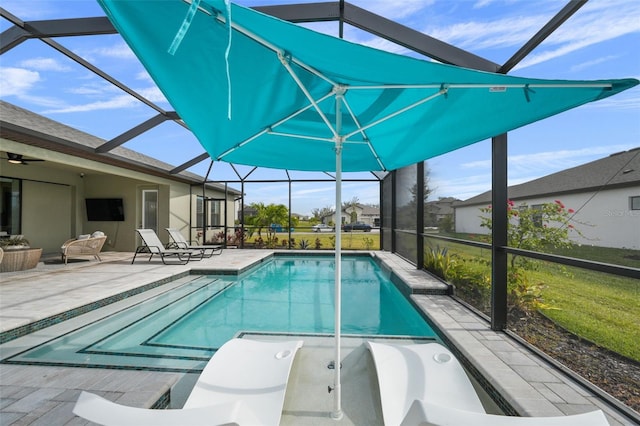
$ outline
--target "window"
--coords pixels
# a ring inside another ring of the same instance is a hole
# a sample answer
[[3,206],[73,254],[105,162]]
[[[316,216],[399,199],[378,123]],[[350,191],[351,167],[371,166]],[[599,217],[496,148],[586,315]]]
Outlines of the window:
[[540,212],[542,209],[543,205],[538,204],[536,205],[532,205],[531,209],[536,210],[539,212],[535,212],[532,216],[532,219],[534,226],[542,228],[541,227],[543,226],[542,219],[542,213]]
[[630,210],[640,210],[640,196],[632,196],[628,199],[630,199]]
[[221,214],[222,209],[222,205],[221,200],[213,199],[208,200],[210,220],[209,223],[210,226],[218,226],[222,225]]
[[196,203],[196,228],[202,228],[205,226],[204,222],[205,202],[206,201],[207,222],[206,227],[218,226],[222,225],[223,200],[218,199],[206,198],[206,199],[201,196],[197,196]]
[[21,234],[21,209],[22,181],[18,179],[0,177],[0,231],[5,232],[10,235]]
[[204,218],[203,214],[204,208],[204,200],[202,196],[197,196],[196,203],[196,227],[201,229],[204,225]]

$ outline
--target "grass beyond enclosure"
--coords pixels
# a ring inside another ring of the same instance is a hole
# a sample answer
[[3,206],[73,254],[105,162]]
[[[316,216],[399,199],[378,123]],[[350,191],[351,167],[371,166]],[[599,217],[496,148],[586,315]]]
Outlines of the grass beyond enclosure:
[[[547,307],[540,310],[548,317],[567,330],[583,338],[634,360],[640,361],[640,280],[615,276],[576,268],[571,268],[547,262],[535,261],[535,269],[527,272],[531,285],[543,284],[542,294],[543,302]],[[475,277],[485,274],[490,278],[490,250],[443,241],[429,240],[433,247],[448,248],[449,254],[468,261],[464,263],[470,267],[469,275]],[[562,255],[574,257],[588,258],[595,261],[622,264],[638,268],[640,251],[635,250],[582,246],[576,246],[574,250],[566,250]],[[481,263],[472,260],[482,258]]]
[[[303,248],[310,249],[334,250],[335,246],[335,236],[333,232],[323,232],[317,233],[305,230],[292,232],[291,236],[294,240],[294,245],[292,248],[299,249]],[[341,232],[342,248],[348,250],[380,250],[380,234],[376,231],[371,232]],[[282,248],[282,241],[286,242],[290,234],[283,232],[275,234],[278,240],[274,247]],[[257,232],[245,241],[250,244],[255,243],[258,238]],[[266,241],[266,231],[262,231],[262,239]],[[320,246],[316,247],[319,242]]]

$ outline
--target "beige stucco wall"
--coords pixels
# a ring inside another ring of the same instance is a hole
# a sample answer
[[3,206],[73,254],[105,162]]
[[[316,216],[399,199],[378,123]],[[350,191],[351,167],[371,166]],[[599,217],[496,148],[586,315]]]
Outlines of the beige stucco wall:
[[[0,176],[23,180],[22,203],[22,233],[30,242],[33,247],[43,247],[43,253],[58,253],[62,243],[68,239],[99,230],[105,233],[108,238],[103,250],[134,251],[139,243],[135,229],[141,226],[142,189],[158,189],[158,235],[163,242],[168,242],[169,238],[165,228],[172,227],[184,230],[187,237],[191,214],[190,199],[194,201],[194,213],[196,190],[191,197],[189,184],[116,167],[6,140],[0,138],[0,151],[7,151],[44,159],[44,162],[35,162],[26,166],[10,164],[4,160],[0,164]],[[88,221],[86,215],[85,198],[122,198],[125,211],[125,222],[104,222]],[[228,217],[229,225],[233,226],[233,204],[231,202]],[[222,198],[225,194],[209,190],[207,196]]]

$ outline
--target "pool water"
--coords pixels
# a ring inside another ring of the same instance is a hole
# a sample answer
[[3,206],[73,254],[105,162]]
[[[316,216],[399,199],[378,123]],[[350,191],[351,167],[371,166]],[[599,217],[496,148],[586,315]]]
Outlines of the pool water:
[[[254,269],[238,276],[214,275],[193,278],[179,286],[65,334],[2,362],[36,363],[145,369],[168,371],[191,371],[201,369],[217,348],[240,332],[299,333],[333,334],[334,328],[334,258],[326,256],[277,256]],[[342,261],[342,333],[356,335],[396,335],[422,337],[435,337],[435,333],[371,258],[360,256],[345,256]]]

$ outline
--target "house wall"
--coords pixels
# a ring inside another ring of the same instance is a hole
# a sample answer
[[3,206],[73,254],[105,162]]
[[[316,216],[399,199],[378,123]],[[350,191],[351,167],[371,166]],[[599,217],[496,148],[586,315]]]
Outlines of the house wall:
[[[529,206],[551,202],[557,199],[563,203],[567,209],[571,208],[577,212],[573,217],[573,225],[581,232],[582,236],[574,232],[570,232],[570,238],[574,243],[605,247],[640,249],[640,211],[631,211],[629,199],[632,196],[640,196],[640,185],[632,187],[608,189],[593,193],[566,194],[554,197],[541,197],[515,201],[516,207],[524,202]],[[488,234],[488,229],[480,227],[481,205],[460,207],[455,208],[455,222],[456,232]]]
[[[45,162],[35,162],[26,166],[10,164],[3,160],[0,170],[0,176],[23,180],[22,201],[21,233],[29,240],[32,247],[42,247],[45,254],[58,253],[63,242],[68,239],[99,230],[108,236],[102,251],[134,251],[139,244],[135,230],[141,226],[141,189],[158,189],[158,235],[163,242],[168,242],[167,227],[188,228],[190,211],[190,184],[158,177],[35,147],[28,146],[1,138],[2,150],[45,159]],[[85,198],[122,198],[125,211],[125,222],[104,222],[88,221],[86,215]],[[228,220],[232,227],[234,215],[233,195],[230,195],[231,204],[228,210]],[[214,191],[208,191],[208,196],[223,198],[224,194]]]

